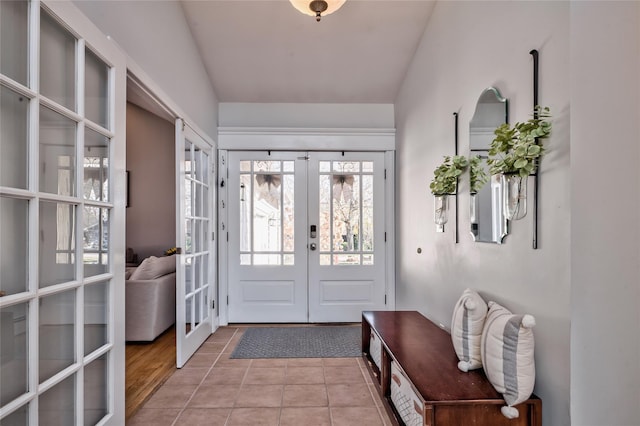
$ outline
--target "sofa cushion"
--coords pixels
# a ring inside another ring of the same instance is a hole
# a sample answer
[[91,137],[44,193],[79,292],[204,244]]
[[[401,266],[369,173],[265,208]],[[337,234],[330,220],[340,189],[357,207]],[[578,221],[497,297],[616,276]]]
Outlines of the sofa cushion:
[[143,260],[143,261],[129,277],[130,280],[151,280],[176,271],[176,256],[159,257],[151,256],[150,257]]

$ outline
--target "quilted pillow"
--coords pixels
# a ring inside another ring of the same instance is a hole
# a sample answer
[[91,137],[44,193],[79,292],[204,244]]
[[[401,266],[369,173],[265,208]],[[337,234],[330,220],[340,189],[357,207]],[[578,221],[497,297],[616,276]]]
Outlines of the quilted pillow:
[[142,263],[136,268],[129,278],[131,280],[151,280],[176,271],[176,256],[159,257],[151,256],[148,258],[144,259]]
[[470,289],[466,289],[457,302],[454,308],[451,329],[451,335],[454,348],[459,360],[458,367],[460,370],[465,372],[482,367],[482,363],[480,347],[482,333],[488,308],[486,303],[478,293]]
[[483,364],[487,377],[497,391],[502,394],[507,405],[501,408],[502,414],[508,418],[518,418],[519,412],[513,406],[527,400],[532,393],[535,381],[534,344],[533,328],[535,324],[535,318],[530,315],[515,315],[497,303],[488,302],[489,309],[482,335],[481,348]]

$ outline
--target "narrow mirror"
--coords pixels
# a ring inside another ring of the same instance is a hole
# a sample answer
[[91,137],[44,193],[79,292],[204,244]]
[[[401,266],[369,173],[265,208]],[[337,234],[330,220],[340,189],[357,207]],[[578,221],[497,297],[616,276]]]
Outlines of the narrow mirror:
[[475,112],[471,120],[469,133],[470,141],[470,158],[479,156],[478,168],[483,169],[489,178],[485,184],[474,184],[477,180],[474,174],[474,168],[470,167],[470,210],[471,232],[475,241],[501,244],[508,231],[508,225],[507,220],[503,212],[500,182],[498,176],[489,176],[489,169],[486,161],[490,144],[494,137],[494,131],[499,125],[508,122],[508,100],[502,97],[497,89],[489,86],[480,96],[477,103]]

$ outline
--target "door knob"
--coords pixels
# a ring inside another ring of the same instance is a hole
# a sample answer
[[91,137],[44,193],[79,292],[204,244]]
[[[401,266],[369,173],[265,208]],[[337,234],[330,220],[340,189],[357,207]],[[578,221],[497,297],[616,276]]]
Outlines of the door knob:
[[316,244],[317,243],[311,243],[310,245],[310,249],[311,251],[315,251],[317,247]]

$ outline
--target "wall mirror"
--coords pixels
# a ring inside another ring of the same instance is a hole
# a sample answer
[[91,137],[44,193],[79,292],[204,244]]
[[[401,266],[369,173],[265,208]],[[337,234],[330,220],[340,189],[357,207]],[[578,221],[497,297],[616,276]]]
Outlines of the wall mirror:
[[487,161],[489,148],[494,136],[494,130],[502,124],[508,122],[508,100],[502,97],[497,89],[492,86],[483,91],[478,100],[474,114],[470,122],[469,134],[470,140],[470,156],[480,156],[481,164],[490,179],[476,192],[471,191],[470,205],[471,233],[475,241],[501,244],[503,239],[508,234],[508,223],[503,211],[502,195],[499,176],[490,176]]

